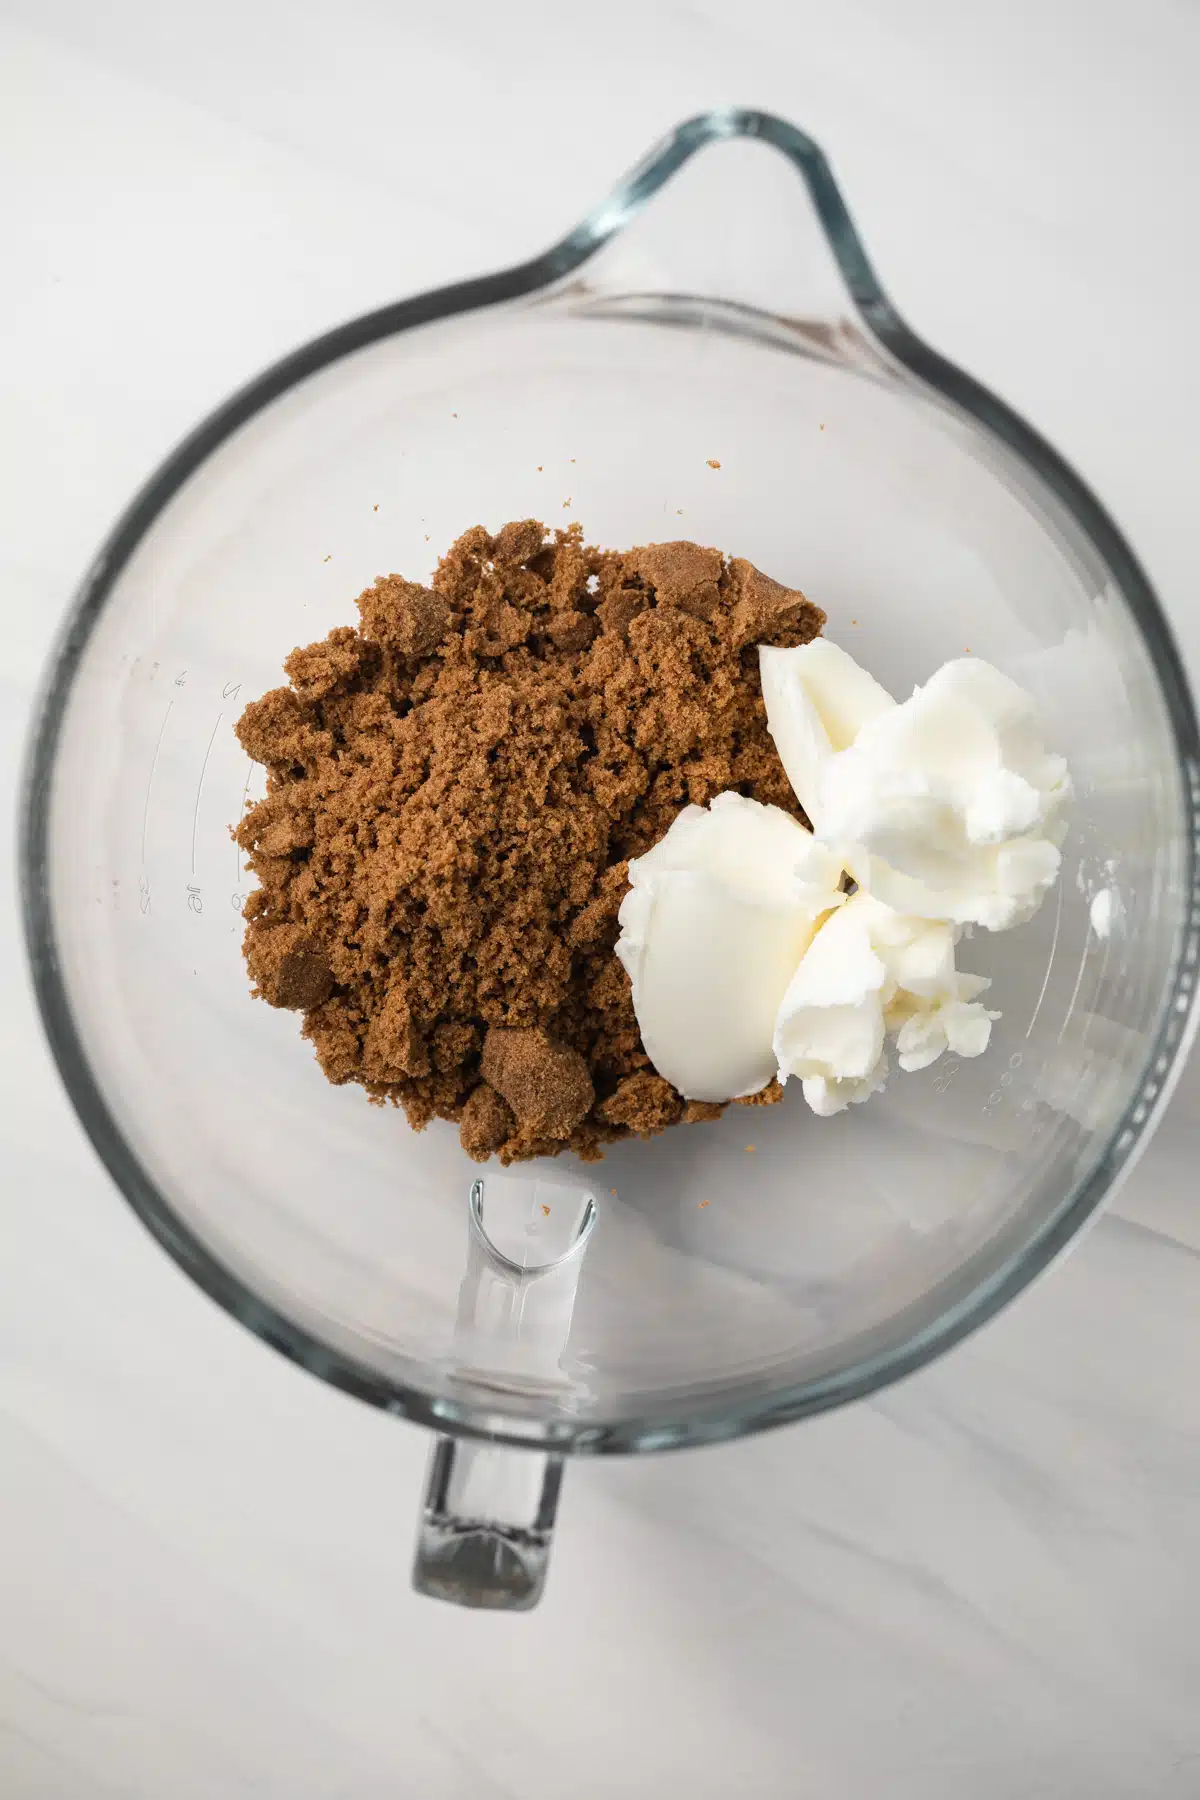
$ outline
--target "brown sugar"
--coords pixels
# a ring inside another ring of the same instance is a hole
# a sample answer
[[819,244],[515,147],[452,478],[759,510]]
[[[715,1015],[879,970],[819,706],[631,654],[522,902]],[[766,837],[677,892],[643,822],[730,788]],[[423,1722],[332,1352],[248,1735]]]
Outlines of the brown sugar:
[[266,797],[248,812],[235,833],[260,884],[246,903],[245,961],[258,993],[272,1004],[304,1012],[304,1030],[331,1082],[358,1082],[374,1100],[402,1105],[414,1129],[438,1117],[457,1122],[468,1155],[507,1161],[568,1149],[590,1160],[609,1142],[719,1115],[721,1108],[685,1103],[650,1067],[633,1012],[628,977],[612,953],[629,860],[657,843],[682,807],[730,789],[801,816],[766,728],[755,645],[804,643],[819,633],[825,616],[800,593],[713,549],[680,541],[613,553],[585,546],[578,526],[555,532],[523,519],[492,535],[478,525],[451,546],[428,587],[388,574],[359,596],[360,628],[342,627],[285,659],[289,683],[247,706],[237,728],[244,749],[268,770]]
[[471,1092],[462,1106],[460,1120],[460,1140],[463,1148],[474,1161],[485,1161],[518,1133],[515,1114],[498,1093],[482,1080]]
[[783,1086],[777,1079],[773,1079],[762,1088],[753,1094],[739,1097],[733,1104],[755,1107],[777,1104],[784,1098]]
[[282,924],[261,931],[246,942],[246,961],[260,996],[276,1007],[306,1011],[322,1004],[333,991],[334,981],[328,960],[318,946],[306,937],[302,928],[294,925]]
[[449,626],[450,608],[441,595],[393,575],[379,580],[358,599],[363,636],[409,658],[423,658],[434,652]]
[[684,1113],[684,1102],[672,1086],[662,1077],[650,1072],[643,1072],[625,1077],[618,1085],[615,1091],[600,1107],[600,1114],[607,1123],[621,1125],[638,1136],[649,1137],[677,1122]]
[[566,1140],[591,1109],[596,1095],[583,1055],[536,1029],[509,1029],[492,1025],[486,1034],[479,1068],[484,1079],[509,1105],[520,1127],[531,1136]]
[[684,1108],[683,1116],[685,1123],[711,1122],[720,1118],[725,1111],[726,1103],[718,1103],[698,1101],[688,1101]]

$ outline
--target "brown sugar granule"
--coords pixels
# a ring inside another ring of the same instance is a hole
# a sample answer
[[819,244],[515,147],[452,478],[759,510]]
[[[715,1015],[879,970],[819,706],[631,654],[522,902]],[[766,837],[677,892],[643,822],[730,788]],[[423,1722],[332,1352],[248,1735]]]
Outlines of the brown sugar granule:
[[717,1103],[697,1101],[688,1101],[684,1109],[683,1118],[685,1123],[714,1122],[722,1116],[725,1110],[725,1103]]
[[615,945],[619,932],[618,914],[621,902],[628,888],[628,862],[622,861],[609,868],[596,884],[595,896],[572,921],[567,932],[568,943],[574,949],[610,948]]
[[367,645],[352,628],[344,627],[330,633],[326,641],[294,650],[284,661],[284,669],[298,698],[303,702],[318,701],[348,687],[359,674]]
[[472,1160],[484,1162],[518,1132],[514,1113],[500,1095],[487,1082],[481,1082],[469,1095],[462,1108],[460,1126],[460,1141],[465,1152]]
[[510,1106],[522,1130],[532,1136],[566,1140],[591,1108],[596,1095],[583,1056],[539,1029],[510,1029],[492,1026],[485,1037],[479,1069],[483,1077]]
[[784,1089],[778,1079],[772,1079],[767,1085],[755,1093],[737,1098],[733,1103],[744,1106],[759,1107],[780,1103],[784,1096]]
[[803,595],[786,587],[764,574],[743,558],[735,558],[728,565],[728,588],[733,598],[732,617],[733,642],[740,648],[760,643],[795,642],[808,641],[803,637],[780,636],[803,629],[811,605]]
[[247,941],[246,951],[247,965],[259,995],[275,1007],[307,1011],[321,1005],[333,991],[334,981],[328,960],[320,947],[307,938],[301,927],[284,924],[260,931]]
[[627,553],[624,562],[624,578],[627,583],[631,575],[640,581],[645,589],[653,589],[657,607],[676,607],[703,619],[711,619],[720,604],[720,582],[725,569],[721,553],[682,540],[637,548]]
[[434,652],[449,625],[450,609],[444,599],[433,591],[394,575],[379,579],[359,599],[363,636],[408,658],[422,658]]
[[364,1075],[372,1082],[386,1083],[429,1074],[432,1066],[429,1046],[417,1024],[404,982],[398,981],[391,986],[369,1022],[363,1042],[362,1067]]
[[360,628],[343,627],[286,657],[288,683],[247,706],[237,728],[244,749],[267,769],[267,796],[248,811],[235,833],[259,885],[246,902],[245,960],[260,996],[305,1012],[304,1028],[330,1081],[360,1083],[372,1099],[400,1104],[417,1130],[436,1117],[456,1121],[468,1156],[510,1161],[567,1149],[592,1160],[612,1141],[718,1115],[722,1108],[684,1102],[649,1068],[624,971],[613,953],[629,861],[659,841],[684,804],[704,804],[728,788],[801,816],[766,728],[755,644],[802,644],[819,634],[824,615],[801,595],[713,549],[680,541],[614,553],[587,547],[577,526],[551,533],[535,520],[515,520],[493,536],[477,525],[452,545],[427,587],[389,574],[359,596]]
[[624,1126],[631,1132],[641,1137],[654,1135],[680,1120],[684,1110],[684,1102],[672,1086],[663,1078],[649,1071],[624,1078],[609,1098],[600,1105],[599,1112],[606,1122]]

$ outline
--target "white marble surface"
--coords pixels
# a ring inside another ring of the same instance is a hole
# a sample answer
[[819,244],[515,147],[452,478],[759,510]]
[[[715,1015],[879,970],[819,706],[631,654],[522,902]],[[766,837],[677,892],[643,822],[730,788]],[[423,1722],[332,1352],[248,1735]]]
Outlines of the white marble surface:
[[[550,1590],[537,1615],[477,1618],[414,1599],[406,1585],[423,1437],[320,1387],[234,1328],[154,1248],[102,1176],[63,1097],[34,1020],[8,895],[0,912],[0,1245],[0,1792],[6,1800],[351,1800],[732,1794],[907,1800],[1175,1800],[1200,1793],[1200,1213],[1200,1076],[1193,1067],[1157,1140],[1110,1214],[1057,1270],[973,1343],[902,1388],[808,1427],[723,1451],[571,1470]],[[769,106],[805,124],[829,149],[896,300],[928,337],[1011,398],[1084,470],[1134,539],[1200,668],[1195,448],[1199,11],[1187,0],[984,6],[948,0],[633,7],[419,7],[394,0],[209,0],[203,8],[141,0],[0,0],[0,583],[0,740],[7,805],[35,676],[72,583],[126,493],[195,417],[263,361],[341,315],[543,245],[664,128],[701,105],[728,99]]]

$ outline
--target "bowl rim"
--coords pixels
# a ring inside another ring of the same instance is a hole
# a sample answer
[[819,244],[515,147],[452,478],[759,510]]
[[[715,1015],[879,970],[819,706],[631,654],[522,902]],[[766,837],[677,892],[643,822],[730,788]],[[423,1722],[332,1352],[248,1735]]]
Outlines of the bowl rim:
[[[443,287],[372,310],[317,337],[267,368],[213,411],[168,456],[122,514],[82,579],[58,639],[35,715],[24,776],[19,860],[25,939],[44,1028],[70,1099],[109,1174],[142,1222],[183,1271],[240,1323],[297,1364],[365,1402],[442,1431],[560,1453],[632,1453],[737,1437],[805,1417],[866,1395],[924,1366],[988,1320],[1048,1265],[1127,1172],[1161,1115],[1198,1024],[1196,968],[1200,955],[1200,733],[1182,660],[1158,598],[1116,524],[1067,462],[1007,405],[921,340],[901,319],[875,274],[825,157],[809,136],[775,115],[728,106],[695,116],[671,131],[581,223],[540,256],[492,274]],[[774,1392],[757,1379],[687,1402],[671,1394],[641,1416],[547,1420],[422,1390],[379,1372],[314,1335],[254,1292],[181,1220],[135,1155],[104,1098],[73,1017],[56,940],[50,891],[49,826],[55,762],[69,697],[92,632],[125,565],[167,504],[208,456],[257,413],[307,377],[369,344],[419,326],[534,294],[559,284],[619,233],[694,154],[710,142],[753,138],[776,148],[798,170],[859,319],[871,335],[908,373],[1000,440],[1040,477],[1099,552],[1116,579],[1146,645],[1170,720],[1181,783],[1187,913],[1176,945],[1170,993],[1137,1086],[1094,1166],[1018,1250],[932,1321],[847,1366]]]

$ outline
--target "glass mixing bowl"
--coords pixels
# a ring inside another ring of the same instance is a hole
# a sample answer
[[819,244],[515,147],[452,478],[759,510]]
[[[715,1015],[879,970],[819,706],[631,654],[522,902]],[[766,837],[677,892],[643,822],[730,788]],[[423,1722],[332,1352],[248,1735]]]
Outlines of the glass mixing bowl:
[[[1025,423],[910,333],[882,293],[819,149],[779,119],[729,109],[676,130],[582,226],[537,261],[381,309],[298,350],[230,400],[173,454],[121,520],[87,576],[58,651],[32,749],[23,844],[27,935],[47,1030],[75,1106],[116,1183],[163,1246],[231,1315],[315,1374],[439,1432],[416,1571],[419,1586],[476,1604],[529,1605],[540,1588],[563,1453],[640,1451],[734,1437],[857,1397],[919,1366],[995,1312],[1077,1231],[1146,1139],[1189,1036],[1198,948],[1196,718],[1167,624],[1138,564],[1095,498]],[[583,523],[588,540],[619,546],[686,536],[746,557],[825,607],[831,635],[898,693],[967,648],[1013,674],[1041,703],[1049,744],[1069,758],[1077,788],[1061,883],[1032,925],[969,946],[1003,1014],[983,1059],[941,1063],[832,1121],[814,1118],[799,1097],[615,1149],[602,1164],[478,1174],[447,1124],[413,1135],[402,1115],[325,1084],[294,1017],[251,1001],[240,951],[245,872],[228,830],[260,783],[232,733],[244,702],[278,682],[284,653],[355,617],[351,598],[381,571],[421,578],[462,528],[528,516]]]

